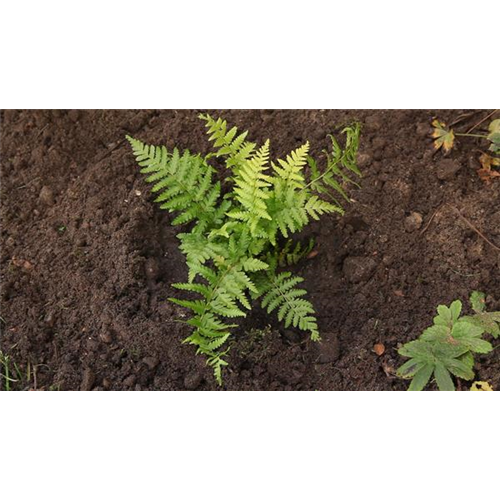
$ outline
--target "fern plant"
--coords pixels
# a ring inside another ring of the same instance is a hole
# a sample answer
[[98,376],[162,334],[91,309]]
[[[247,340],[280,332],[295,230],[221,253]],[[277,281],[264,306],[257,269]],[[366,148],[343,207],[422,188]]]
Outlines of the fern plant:
[[472,380],[474,376],[474,354],[485,354],[491,352],[493,348],[491,343],[482,338],[485,333],[489,334],[494,338],[498,338],[500,334],[500,312],[485,312],[484,293],[474,291],[470,298],[474,315],[461,317],[462,303],[458,299],[449,306],[440,305],[437,309],[438,314],[434,319],[434,325],[424,330],[419,339],[409,342],[399,349],[399,354],[410,359],[400,367],[397,373],[401,378],[412,379],[409,390],[420,391],[427,385],[433,375],[440,390],[449,391],[455,390],[455,385],[451,375],[467,380]]
[[[236,127],[228,129],[227,122],[220,118],[214,119],[207,114],[199,117],[204,121],[215,152],[205,156],[175,149],[168,151],[165,146],[146,145],[140,140],[127,136],[134,154],[162,209],[175,214],[171,224],[184,226],[185,231],[179,234],[180,248],[185,256],[188,270],[187,282],[172,285],[178,289],[195,294],[195,298],[169,300],[192,311],[192,316],[185,322],[193,328],[185,342],[197,346],[197,352],[205,355],[220,385],[222,378],[222,369],[226,365],[227,343],[236,318],[244,317],[251,308],[253,300],[260,299],[262,307],[270,313],[275,311],[286,327],[292,325],[309,334],[312,340],[318,341],[320,337],[313,304],[304,298],[306,291],[298,286],[304,280],[288,271],[279,271],[280,265],[296,263],[306,248],[297,244],[292,248],[291,235],[298,232],[312,220],[317,220],[324,214],[344,212],[338,197],[348,200],[342,182],[353,182],[351,174],[359,175],[355,160],[359,141],[360,128],[358,124],[344,128],[346,140],[344,149],[331,136],[333,153],[326,152],[326,164],[321,171],[310,155],[308,142],[292,152],[284,159],[270,160],[270,143],[268,139],[261,147],[247,140],[247,132],[239,133]],[[214,167],[209,162],[214,157],[224,159],[227,173],[223,182],[216,180]]]

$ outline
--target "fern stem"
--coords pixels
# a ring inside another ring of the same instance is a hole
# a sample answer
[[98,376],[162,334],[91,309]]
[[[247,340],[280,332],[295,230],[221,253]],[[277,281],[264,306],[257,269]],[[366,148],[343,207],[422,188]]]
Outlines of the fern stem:
[[305,186],[302,188],[300,192],[301,192],[307,189],[312,185],[319,181],[327,174],[336,166],[337,166],[341,159],[340,159],[330,165],[320,176],[315,179],[311,181]]
[[203,319],[209,310],[210,303],[211,303],[218,288],[219,288],[222,281],[233,268],[235,264],[230,264],[230,265],[223,273],[220,277],[216,284],[213,287],[210,295],[207,299],[204,309],[203,313],[200,317],[200,321],[203,320]]

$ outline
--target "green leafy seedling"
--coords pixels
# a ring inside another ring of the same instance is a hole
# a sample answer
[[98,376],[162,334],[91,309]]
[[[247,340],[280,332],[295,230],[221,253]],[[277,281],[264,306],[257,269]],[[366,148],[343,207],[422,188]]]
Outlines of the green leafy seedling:
[[397,373],[401,378],[412,379],[408,390],[421,391],[434,377],[439,390],[450,391],[456,390],[452,375],[468,381],[474,379],[474,354],[486,354],[492,351],[493,347],[491,343],[482,338],[484,333],[488,333],[497,338],[500,319],[500,313],[496,312],[490,313],[485,312],[484,295],[480,292],[473,292],[470,299],[475,314],[471,316],[461,316],[462,304],[458,299],[449,306],[440,305],[437,309],[438,314],[434,319],[434,324],[425,330],[417,340],[409,342],[399,349],[399,354],[410,359],[399,368]]
[[484,331],[496,339],[500,337],[500,311],[496,312],[487,312],[485,302],[485,294],[481,292],[475,291],[472,294],[470,299],[472,308],[475,313],[475,315],[463,317],[468,321],[484,329]]
[[[439,150],[441,147],[447,154],[454,146],[456,137],[470,137],[482,139],[490,142],[489,151],[500,156],[500,119],[492,120],[489,125],[487,134],[480,134],[467,132],[463,133],[457,131],[448,126],[443,122],[435,118],[432,122],[433,129],[432,133],[434,149]],[[478,174],[484,182],[489,183],[495,178],[500,177],[498,170],[492,170],[492,167],[496,167],[500,165],[500,159],[498,156],[494,157],[483,153],[479,158],[482,168],[478,170]]]
[[[311,246],[288,243],[292,234],[300,232],[311,220],[317,220],[325,214],[343,213],[343,207],[337,199],[349,200],[345,190],[346,183],[354,183],[353,176],[359,176],[356,160],[360,131],[359,124],[344,128],[345,142],[344,148],[331,136],[332,152],[326,152],[326,164],[320,168],[317,161],[310,157],[308,141],[282,159],[270,160],[270,140],[260,146],[247,140],[247,132],[239,133],[236,127],[228,128],[226,120],[199,115],[206,125],[209,141],[213,143],[216,152],[204,156],[175,148],[169,152],[165,146],[152,146],[127,136],[134,154],[162,209],[174,214],[172,225],[185,227],[178,236],[181,250],[185,256],[188,270],[187,282],[173,285],[177,289],[196,295],[195,299],[171,299],[174,303],[190,310],[193,315],[185,322],[193,329],[184,342],[197,346],[197,352],[206,356],[218,382],[222,381],[222,370],[226,365],[227,343],[238,318],[246,316],[256,299],[268,313],[275,312],[286,327],[293,326],[309,334],[312,341],[318,341],[320,337],[313,304],[303,296],[308,292],[298,286],[304,280],[288,271],[279,272],[280,265],[294,264],[310,250]],[[211,164],[213,157],[224,159],[227,173],[223,181],[217,180],[216,169]]]

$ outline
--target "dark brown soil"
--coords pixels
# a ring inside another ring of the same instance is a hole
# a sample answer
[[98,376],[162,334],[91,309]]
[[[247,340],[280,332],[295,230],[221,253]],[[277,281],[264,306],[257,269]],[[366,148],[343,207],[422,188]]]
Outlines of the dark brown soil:
[[[154,205],[129,149],[123,140],[127,132],[149,142],[206,152],[210,148],[196,111],[3,111],[1,137],[1,350],[17,362],[23,375],[30,366],[30,380],[18,382],[16,388],[59,389],[213,389],[217,387],[202,357],[195,356],[193,347],[180,344],[188,329],[174,320],[184,311],[165,299],[177,293],[168,284],[184,280],[186,272],[168,216]],[[316,237],[319,255],[298,265],[316,307],[324,342],[312,345],[295,332],[277,332],[275,320],[257,313],[245,321],[231,349],[231,368],[225,372],[225,389],[380,390],[406,389],[407,383],[394,377],[394,369],[402,362],[396,351],[398,345],[416,337],[431,322],[436,306],[459,298],[465,301],[474,288],[486,292],[490,309],[500,309],[500,253],[477,235],[457,213],[456,209],[494,244],[500,247],[500,181],[485,185],[477,175],[480,141],[463,140],[443,164],[443,153],[433,153],[428,127],[434,115],[451,122],[464,111],[339,111],[239,111],[223,111],[227,120],[260,141],[270,137],[274,155],[282,155],[309,138],[316,154],[327,144],[327,134],[356,119],[363,123],[360,162],[364,175],[360,189],[351,189],[352,201],[344,218],[330,216],[306,232]],[[477,378],[490,381],[498,388],[500,376],[500,349],[478,359]],[[466,128],[488,113],[477,111],[457,125]],[[251,328],[265,328],[269,322],[274,330],[263,336]],[[380,357],[372,349],[379,342],[386,348]]]

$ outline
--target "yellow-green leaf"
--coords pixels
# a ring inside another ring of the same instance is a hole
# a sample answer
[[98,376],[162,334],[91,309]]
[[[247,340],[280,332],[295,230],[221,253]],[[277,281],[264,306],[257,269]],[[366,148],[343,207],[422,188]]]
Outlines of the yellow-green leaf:
[[473,383],[470,389],[470,398],[472,401],[493,400],[493,387],[487,382],[478,381]]
[[440,149],[442,147],[446,152],[450,151],[453,146],[455,137],[453,130],[446,127],[445,123],[436,119],[432,121],[433,131],[432,136],[434,139],[434,146],[436,150]]

